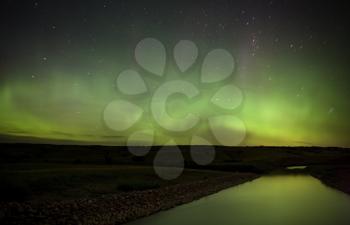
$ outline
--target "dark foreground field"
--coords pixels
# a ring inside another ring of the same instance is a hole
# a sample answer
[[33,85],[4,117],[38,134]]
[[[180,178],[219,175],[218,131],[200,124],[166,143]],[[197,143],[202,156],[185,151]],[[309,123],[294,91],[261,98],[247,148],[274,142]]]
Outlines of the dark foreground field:
[[251,180],[263,174],[285,171],[285,167],[298,165],[309,166],[302,172],[309,173],[318,178],[328,185],[350,194],[350,149],[309,147],[307,148],[265,147],[216,147],[216,160],[208,166],[198,166],[190,160],[189,146],[180,146],[185,159],[185,171],[179,178],[169,181],[161,179],[154,173],[152,165],[154,156],[159,147],[152,147],[151,151],[146,157],[138,157],[131,155],[125,147],[37,145],[23,144],[2,144],[0,152],[0,180],[0,220],[1,224],[115,224],[122,223],[191,201],[216,192],[225,188]]

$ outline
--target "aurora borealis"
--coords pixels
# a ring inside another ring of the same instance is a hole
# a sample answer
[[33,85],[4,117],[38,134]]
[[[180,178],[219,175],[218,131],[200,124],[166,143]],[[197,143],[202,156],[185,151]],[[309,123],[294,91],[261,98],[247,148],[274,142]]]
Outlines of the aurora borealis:
[[[181,95],[169,99],[168,109],[174,117],[182,117],[190,112],[195,112],[202,118],[215,114],[222,113],[236,115],[246,124],[246,138],[240,145],[329,146],[350,146],[349,98],[350,94],[346,46],[347,42],[344,32],[348,29],[344,6],[340,3],[305,3],[301,1],[251,1],[219,1],[195,3],[181,2],[164,3],[160,2],[112,1],[6,1],[2,10],[2,32],[0,72],[0,126],[1,142],[34,142],[124,145],[128,136],[138,129],[154,130],[158,135],[154,144],[160,145],[168,142],[174,136],[158,126],[151,116],[144,116],[136,127],[123,132],[116,132],[108,128],[103,121],[103,112],[108,103],[117,99],[126,99],[149,111],[149,102],[155,89],[166,80],[176,77],[190,81],[200,87],[201,97],[190,103]],[[229,79],[212,85],[201,85],[196,83],[201,71],[202,62],[208,52],[217,48],[223,48],[230,52],[235,60],[235,70]],[[144,70],[134,60],[134,49],[139,41],[148,37],[155,37],[163,43],[167,52],[164,77],[158,77]],[[239,107],[231,111],[220,111],[206,102],[224,83],[232,83],[241,89],[244,99]],[[126,96],[117,90],[116,79],[121,72],[131,68],[140,73],[146,84],[149,92],[136,96]],[[181,40],[190,40],[196,43],[199,51],[197,60],[189,70],[181,75],[177,69],[173,55],[174,46]],[[195,131],[191,130],[175,137],[177,144],[188,144],[187,135]],[[196,130],[205,136],[210,133],[208,126],[204,125]]]

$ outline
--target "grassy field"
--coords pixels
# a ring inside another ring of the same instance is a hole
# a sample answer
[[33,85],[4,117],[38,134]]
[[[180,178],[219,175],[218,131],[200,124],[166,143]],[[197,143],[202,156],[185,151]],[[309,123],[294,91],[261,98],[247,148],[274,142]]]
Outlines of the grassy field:
[[174,184],[188,182],[222,175],[226,172],[215,171],[195,170],[185,170],[182,176],[174,180],[170,181],[162,180],[154,173],[153,168],[148,166],[108,165],[66,164],[30,163],[13,163],[9,164],[2,164],[3,168],[0,173],[1,178],[0,193],[1,200],[5,201],[42,200],[53,200],[94,197],[128,191],[152,189]]
[[350,149],[334,148],[319,148],[315,147],[303,148],[263,147],[216,147],[216,158],[213,163],[205,167],[196,165],[191,159],[188,146],[180,146],[185,160],[185,171],[179,178],[171,181],[162,180],[154,173],[152,165],[154,156],[159,149],[158,145],[153,147],[148,155],[144,157],[135,157],[124,147],[80,146],[72,146],[17,144],[2,144],[0,150],[0,201],[42,200],[59,199],[86,198],[131,191],[157,188],[179,183],[183,183],[222,175],[232,172],[251,172],[261,174],[269,173],[292,165],[322,166],[326,168],[342,165],[350,166]]

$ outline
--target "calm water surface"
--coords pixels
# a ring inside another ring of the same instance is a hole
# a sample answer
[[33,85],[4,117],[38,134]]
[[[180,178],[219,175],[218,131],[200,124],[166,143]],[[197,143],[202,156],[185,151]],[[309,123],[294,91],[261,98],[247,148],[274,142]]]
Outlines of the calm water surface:
[[224,190],[218,193],[184,205],[129,223],[128,225],[350,225],[350,196],[326,186],[322,184],[319,180],[307,175],[281,175],[277,176],[266,176],[238,186]]

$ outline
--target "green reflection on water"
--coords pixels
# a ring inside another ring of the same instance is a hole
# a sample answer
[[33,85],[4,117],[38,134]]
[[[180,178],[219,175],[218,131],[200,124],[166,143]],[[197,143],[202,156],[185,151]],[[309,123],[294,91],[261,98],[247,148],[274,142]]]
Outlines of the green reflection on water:
[[320,181],[310,176],[304,175],[280,175],[278,176],[266,176],[233,188],[228,189],[194,202],[130,223],[130,225],[199,225],[272,225],[350,225],[350,197],[347,195],[323,185]]
[[286,169],[291,170],[300,170],[305,169],[308,167],[306,166],[288,166],[290,167],[286,167]]

